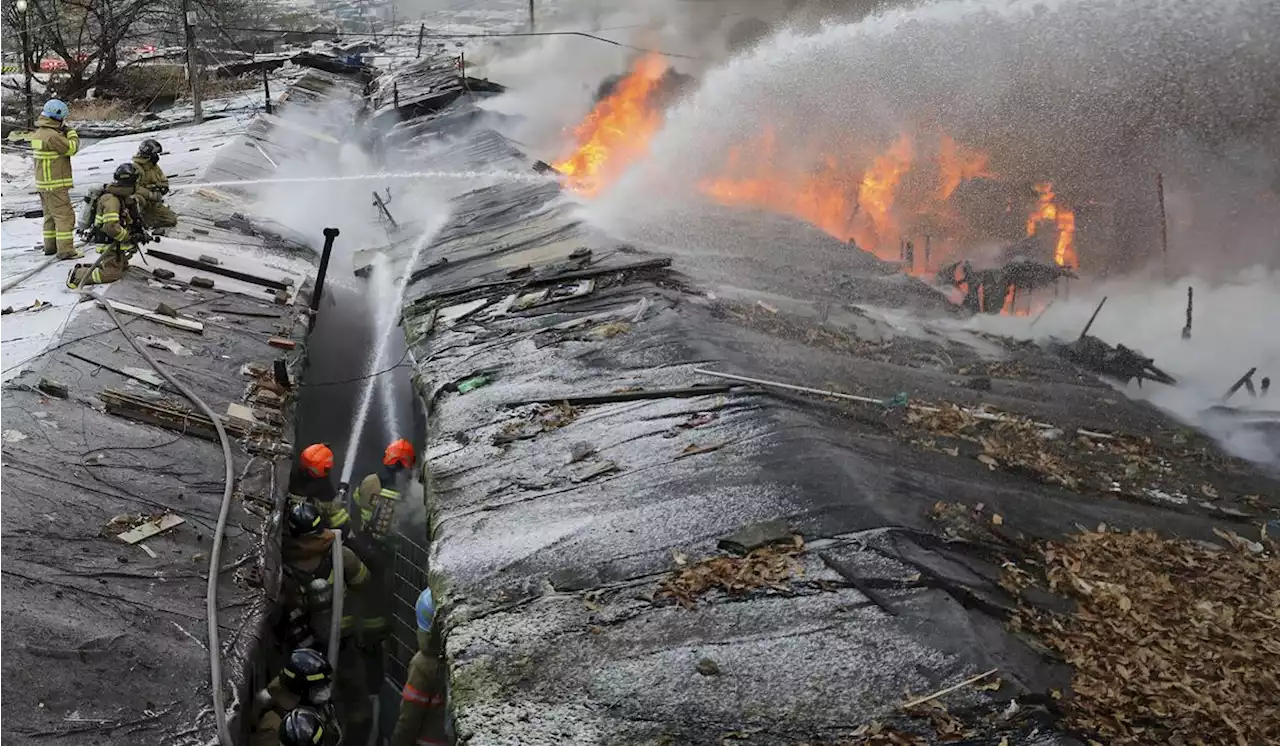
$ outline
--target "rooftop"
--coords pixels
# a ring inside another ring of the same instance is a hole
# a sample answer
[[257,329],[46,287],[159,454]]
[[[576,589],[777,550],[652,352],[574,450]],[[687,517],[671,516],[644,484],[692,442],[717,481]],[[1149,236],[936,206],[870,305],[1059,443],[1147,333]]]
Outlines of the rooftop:
[[[938,739],[948,733],[1029,743],[1069,742],[1044,694],[1068,686],[1072,674],[1041,647],[1004,625],[1020,601],[1001,586],[1001,564],[1024,556],[1023,548],[1102,524],[1221,543],[1217,530],[1247,532],[1273,508],[1278,482],[1148,404],[1133,400],[1035,344],[983,332],[963,323],[939,294],[803,224],[749,212],[721,211],[693,236],[687,223],[640,243],[589,225],[553,182],[506,181],[460,195],[445,226],[413,267],[403,319],[430,423],[427,447],[433,576],[448,609],[447,651],[458,734],[470,744],[613,743],[813,743],[865,736],[876,722]],[[438,167],[527,171],[533,160],[494,132],[461,133]],[[964,688],[944,700],[963,725],[902,704],[993,669],[995,686]],[[737,559],[719,547],[744,527],[781,543]],[[858,399],[813,396],[715,377],[705,370],[830,390]],[[751,250],[782,244],[788,253]]]
[[[224,491],[222,450],[207,420],[135,351],[100,303],[111,303],[124,321],[124,330],[221,415],[232,437],[234,488],[222,550],[217,597],[226,700],[233,719],[253,674],[253,657],[262,631],[275,559],[271,515],[291,458],[293,404],[272,376],[272,363],[283,360],[295,376],[305,348],[306,317],[297,306],[298,293],[311,279],[319,235],[299,235],[257,213],[260,203],[226,188],[186,188],[212,181],[252,179],[314,154],[330,158],[338,146],[313,143],[300,152],[295,131],[280,125],[296,116],[309,120],[354,84],[313,70],[285,95],[277,117],[224,118],[160,132],[173,191],[169,201],[181,220],[121,281],[92,289],[96,302],[65,290],[68,263],[40,264],[38,204],[23,188],[5,188],[3,265],[6,284],[31,268],[36,272],[3,293],[4,417],[4,738],[52,743],[125,743],[206,744],[213,738],[205,589],[212,542]],[[143,133],[91,143],[74,159],[78,184],[73,200],[135,153]],[[213,281],[212,288],[190,282],[195,274]],[[156,313],[162,303],[177,315]]]

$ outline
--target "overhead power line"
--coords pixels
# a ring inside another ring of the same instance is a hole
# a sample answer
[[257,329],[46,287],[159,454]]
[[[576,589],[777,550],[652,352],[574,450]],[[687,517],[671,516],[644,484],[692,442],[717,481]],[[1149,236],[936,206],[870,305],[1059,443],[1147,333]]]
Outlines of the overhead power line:
[[[582,31],[547,31],[543,32],[495,32],[473,33],[450,33],[428,32],[423,38],[444,39],[505,38],[520,37],[574,36],[588,39],[631,50],[660,54],[667,57],[696,60],[706,59],[702,57],[631,45],[611,39]],[[366,32],[340,32],[292,29],[241,27],[229,26],[224,30],[254,33],[289,34],[322,37],[332,37],[371,36]],[[418,34],[386,33],[377,35],[382,38],[418,39]]]

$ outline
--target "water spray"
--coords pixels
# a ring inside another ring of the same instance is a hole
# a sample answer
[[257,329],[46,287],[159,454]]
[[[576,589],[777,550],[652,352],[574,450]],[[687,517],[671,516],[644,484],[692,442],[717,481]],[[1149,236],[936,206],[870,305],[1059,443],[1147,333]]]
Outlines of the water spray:
[[[388,293],[387,306],[376,314],[380,327],[376,336],[374,353],[366,370],[368,377],[364,382],[350,436],[347,441],[349,445],[339,482],[349,484],[355,464],[357,449],[367,422],[375,388],[386,385],[379,381],[382,375],[373,375],[386,369],[385,360],[392,336],[396,331],[399,314],[395,311],[400,307],[404,292],[408,285],[406,279],[400,279],[392,292]],[[430,221],[414,245],[409,261],[408,267],[416,266],[418,258],[443,224],[442,220]],[[393,406],[387,412],[395,412]],[[387,427],[393,427],[395,423],[390,423]]]
[[302,184],[378,180],[418,180],[439,179],[467,181],[492,179],[496,180],[526,183],[542,183],[556,180],[556,174],[545,174],[495,170],[491,171],[448,171],[431,170],[418,172],[398,173],[391,173],[314,177],[291,177],[248,180],[234,180],[172,185],[171,191],[188,190],[217,187],[239,187],[282,184]]

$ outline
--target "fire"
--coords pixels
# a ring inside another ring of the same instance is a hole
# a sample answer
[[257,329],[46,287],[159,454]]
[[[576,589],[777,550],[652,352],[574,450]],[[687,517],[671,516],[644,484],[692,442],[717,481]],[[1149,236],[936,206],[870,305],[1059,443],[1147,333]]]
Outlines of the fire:
[[788,162],[778,154],[775,131],[767,128],[757,140],[731,149],[719,176],[701,181],[700,190],[721,204],[753,207],[801,219],[842,240],[854,240],[865,248],[880,248],[888,258],[898,259],[896,251],[889,253],[896,244],[898,228],[892,213],[896,189],[903,175],[910,169],[914,151],[911,139],[904,134],[864,172],[850,161],[826,154],[808,169]]
[[[826,158],[812,170],[806,171],[785,166],[779,162],[774,131],[768,128],[757,141],[730,149],[721,177],[706,180],[700,184],[701,191],[722,204],[757,207],[803,219],[831,234],[844,239],[850,238],[851,220],[858,207],[852,185],[834,158]],[[744,159],[744,152],[751,154]]]
[[898,231],[892,213],[896,188],[902,177],[911,168],[914,151],[911,139],[903,134],[895,142],[889,151],[877,158],[861,179],[858,192],[859,206],[870,219],[877,245],[884,245],[890,237],[897,238]]
[[630,71],[608,96],[598,102],[590,113],[574,130],[576,145],[573,154],[552,166],[567,177],[564,181],[572,190],[591,197],[620,177],[629,165],[645,155],[650,141],[662,124],[662,112],[651,100],[668,66],[660,54],[648,54],[636,60]]
[[946,201],[962,182],[975,178],[992,176],[988,169],[989,157],[984,153],[969,150],[960,145],[950,136],[943,134],[940,139],[939,156],[939,176],[940,184],[938,192],[938,200]]
[[1079,265],[1074,246],[1075,220],[1074,212],[1057,204],[1052,182],[1044,182],[1033,185],[1037,195],[1037,203],[1027,220],[1026,231],[1028,236],[1036,235],[1042,223],[1053,222],[1058,233],[1054,251],[1054,261],[1061,267],[1075,268]]

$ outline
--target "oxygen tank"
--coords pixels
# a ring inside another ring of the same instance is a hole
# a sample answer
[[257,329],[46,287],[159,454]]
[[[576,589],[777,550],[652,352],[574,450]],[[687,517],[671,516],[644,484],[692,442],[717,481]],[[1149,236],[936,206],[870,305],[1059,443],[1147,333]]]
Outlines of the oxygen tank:
[[93,228],[98,198],[103,194],[104,190],[101,186],[88,192],[84,198],[84,204],[78,217],[76,228],[79,231],[85,232],[89,231]]

